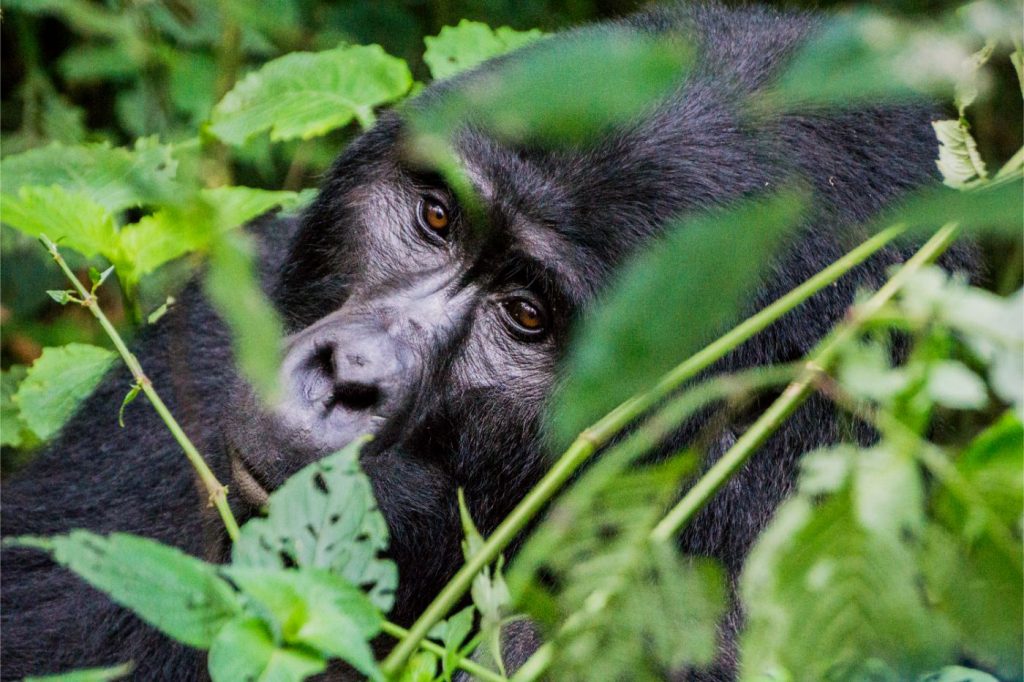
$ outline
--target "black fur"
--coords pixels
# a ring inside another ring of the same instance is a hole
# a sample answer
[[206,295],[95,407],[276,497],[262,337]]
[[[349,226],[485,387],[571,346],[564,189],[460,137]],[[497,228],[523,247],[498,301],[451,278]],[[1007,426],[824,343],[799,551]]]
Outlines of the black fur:
[[[364,463],[389,523],[401,583],[393,620],[410,622],[461,563],[455,488],[464,487],[474,516],[485,533],[502,519],[546,468],[540,419],[571,324],[616,266],[674,216],[772,190],[796,174],[814,190],[814,207],[790,253],[773,267],[750,309],[761,307],[834,260],[863,237],[857,225],[904,191],[932,179],[937,148],[928,108],[913,106],[796,114],[754,121],[739,114],[745,97],[768,84],[816,22],[811,17],[759,9],[672,6],[591,30],[686,32],[702,45],[698,67],[678,92],[645,117],[580,151],[515,150],[471,130],[460,136],[459,151],[483,191],[493,229],[483,243],[457,234],[458,246],[430,245],[414,228],[416,200],[425,193],[452,201],[443,188],[409,168],[402,156],[402,123],[391,114],[344,151],[300,225],[272,221],[260,230],[267,241],[267,286],[290,327],[289,356],[305,369],[286,372],[283,380],[304,387],[338,373],[370,366],[374,406],[378,439]],[[74,528],[141,533],[215,561],[224,557],[225,538],[172,438],[143,399],[127,408],[127,428],[117,428],[118,405],[132,381],[121,368],[110,375],[54,442],[3,489],[4,535],[61,533]],[[231,457],[242,457],[256,480],[269,488],[337,444],[329,439],[300,439],[281,423],[315,419],[294,395],[279,411],[261,409],[233,371],[229,337],[196,287],[191,287],[174,312],[142,334],[135,348],[147,372],[222,480],[232,480]],[[135,660],[137,680],[202,678],[203,655],[167,640],[35,551],[4,551],[2,679]],[[717,557],[735,574],[754,538],[791,487],[797,455],[844,435],[834,412],[821,401],[811,400],[719,494],[679,541],[688,552]],[[888,266],[905,258],[906,249],[890,248],[734,353],[721,367],[731,368],[798,359],[844,314],[857,288],[879,286]],[[546,304],[551,329],[542,339],[524,343],[502,326],[502,296],[528,289]],[[738,613],[723,624],[722,657],[710,677],[731,680]],[[362,428],[371,414],[349,397],[333,417],[341,430]],[[718,432],[710,455],[719,454],[745,425],[740,416]],[[381,335],[380,347],[352,351],[364,332]],[[326,343],[331,366],[307,368]],[[409,371],[382,375],[379,366],[393,360]],[[427,101],[458,85],[459,81],[425,91]],[[241,517],[253,514],[252,505],[232,496]],[[510,256],[518,248],[536,259]]]

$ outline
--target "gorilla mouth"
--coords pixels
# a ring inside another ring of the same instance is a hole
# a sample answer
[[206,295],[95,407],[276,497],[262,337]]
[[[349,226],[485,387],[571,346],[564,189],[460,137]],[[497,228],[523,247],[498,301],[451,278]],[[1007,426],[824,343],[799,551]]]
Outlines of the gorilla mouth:
[[268,503],[269,495],[268,488],[255,471],[247,466],[243,459],[231,447],[230,457],[232,477],[242,498],[247,502],[256,507],[261,507]]

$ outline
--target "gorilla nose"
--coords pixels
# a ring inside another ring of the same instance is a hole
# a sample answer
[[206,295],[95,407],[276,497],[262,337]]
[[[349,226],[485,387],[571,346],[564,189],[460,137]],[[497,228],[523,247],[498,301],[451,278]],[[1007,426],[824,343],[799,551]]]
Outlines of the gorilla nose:
[[390,341],[379,334],[343,335],[319,340],[314,346],[313,356],[305,364],[306,377],[300,377],[300,383],[305,385],[305,397],[310,403],[319,404],[329,411],[339,409],[354,412],[372,412],[386,407],[393,397],[400,367]]

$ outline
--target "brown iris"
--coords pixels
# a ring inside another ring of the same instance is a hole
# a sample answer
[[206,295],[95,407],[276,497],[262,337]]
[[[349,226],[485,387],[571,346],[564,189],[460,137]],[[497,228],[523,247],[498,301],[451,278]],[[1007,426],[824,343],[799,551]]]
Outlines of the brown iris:
[[522,299],[515,299],[505,303],[504,306],[509,316],[514,323],[525,332],[532,333],[537,333],[543,331],[545,324],[544,315],[540,308],[529,301]]
[[442,234],[449,227],[450,219],[447,209],[441,204],[435,201],[427,200],[423,202],[422,213],[424,223],[431,229]]

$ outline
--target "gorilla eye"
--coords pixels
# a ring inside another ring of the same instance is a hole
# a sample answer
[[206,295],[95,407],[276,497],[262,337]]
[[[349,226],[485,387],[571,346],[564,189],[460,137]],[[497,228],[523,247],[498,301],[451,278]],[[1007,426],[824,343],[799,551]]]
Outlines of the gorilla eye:
[[534,337],[543,333],[547,327],[544,311],[540,306],[524,298],[514,298],[502,303],[505,314],[513,330],[523,335]]
[[446,206],[435,199],[427,197],[421,200],[418,209],[418,218],[420,226],[429,236],[446,238],[450,224],[450,213]]

